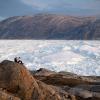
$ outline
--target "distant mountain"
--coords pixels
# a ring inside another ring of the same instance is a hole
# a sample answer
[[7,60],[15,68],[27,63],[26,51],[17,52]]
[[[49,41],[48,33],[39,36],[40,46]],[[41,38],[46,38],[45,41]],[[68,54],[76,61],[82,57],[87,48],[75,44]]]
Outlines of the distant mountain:
[[9,18],[0,22],[0,39],[69,39],[87,39],[85,40],[90,39],[88,40],[95,39],[100,39],[100,18],[94,17],[76,17],[60,15],[50,14],[36,14],[38,15],[28,16],[18,16]]

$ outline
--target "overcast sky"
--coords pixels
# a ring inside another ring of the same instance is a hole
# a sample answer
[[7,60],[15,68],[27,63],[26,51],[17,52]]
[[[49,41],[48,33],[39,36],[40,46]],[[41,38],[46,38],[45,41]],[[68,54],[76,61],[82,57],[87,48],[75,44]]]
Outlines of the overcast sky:
[[26,15],[31,15],[37,13],[50,13],[63,14],[77,16],[81,16],[85,15],[83,16],[97,15],[95,16],[100,15],[100,0],[0,0],[0,20],[6,18],[13,16]]

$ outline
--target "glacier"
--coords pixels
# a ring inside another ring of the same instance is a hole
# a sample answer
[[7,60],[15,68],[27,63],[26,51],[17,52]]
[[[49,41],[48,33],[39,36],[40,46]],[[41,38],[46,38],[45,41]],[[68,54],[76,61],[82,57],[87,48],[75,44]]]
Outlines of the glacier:
[[100,76],[100,41],[88,41],[66,40],[0,40],[0,62],[6,59],[9,60],[13,60],[17,55],[19,58],[19,55],[26,66],[29,70],[37,70],[40,68],[44,68],[52,70],[57,72],[62,71],[64,71],[74,73],[80,75],[91,76],[89,75],[96,76]]

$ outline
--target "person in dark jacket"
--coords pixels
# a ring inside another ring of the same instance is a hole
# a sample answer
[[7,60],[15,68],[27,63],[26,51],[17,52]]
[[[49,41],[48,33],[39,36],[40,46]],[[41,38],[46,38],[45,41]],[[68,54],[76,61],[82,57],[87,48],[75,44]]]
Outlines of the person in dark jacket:
[[15,57],[14,60],[14,62],[21,64],[23,64],[23,63],[20,57]]
[[14,62],[18,63],[18,57],[15,57],[14,60]]

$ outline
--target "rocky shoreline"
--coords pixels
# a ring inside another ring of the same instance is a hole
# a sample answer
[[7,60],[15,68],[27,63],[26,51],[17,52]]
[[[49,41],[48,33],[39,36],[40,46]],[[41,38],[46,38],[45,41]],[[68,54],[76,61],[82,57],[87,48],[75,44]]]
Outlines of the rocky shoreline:
[[0,100],[100,100],[100,77],[92,76],[78,76],[78,75],[67,72],[60,72],[58,73],[45,69],[42,68],[36,71],[31,71],[27,70],[25,66],[11,61],[6,60],[0,63]]

